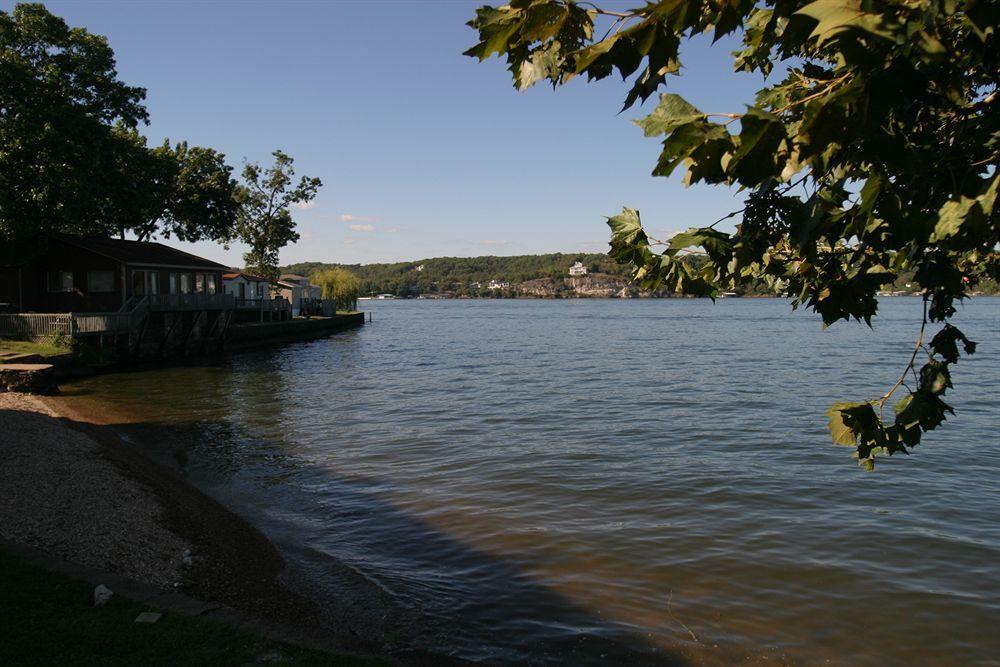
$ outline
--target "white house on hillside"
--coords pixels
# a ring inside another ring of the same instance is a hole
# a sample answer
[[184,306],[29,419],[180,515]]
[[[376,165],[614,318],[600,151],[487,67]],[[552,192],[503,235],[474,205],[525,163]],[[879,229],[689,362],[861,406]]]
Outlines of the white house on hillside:
[[580,276],[587,275],[588,271],[587,267],[583,265],[580,261],[576,261],[569,269],[569,276]]
[[510,287],[510,282],[504,281],[491,280],[488,285],[488,289],[493,290],[502,289],[506,289]]

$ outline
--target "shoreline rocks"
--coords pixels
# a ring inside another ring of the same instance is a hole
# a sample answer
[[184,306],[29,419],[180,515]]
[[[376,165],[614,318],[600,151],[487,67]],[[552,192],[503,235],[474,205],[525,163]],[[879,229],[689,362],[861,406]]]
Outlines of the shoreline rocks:
[[0,365],[0,392],[15,392],[46,395],[54,395],[59,393],[55,377],[55,367],[51,364],[25,363],[9,363]]

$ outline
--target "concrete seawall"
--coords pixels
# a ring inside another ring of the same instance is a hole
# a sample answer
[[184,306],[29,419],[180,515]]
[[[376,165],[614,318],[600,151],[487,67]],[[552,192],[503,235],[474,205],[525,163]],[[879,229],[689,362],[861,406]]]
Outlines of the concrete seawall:
[[364,313],[359,312],[328,317],[313,317],[309,319],[297,319],[284,321],[231,325],[227,333],[226,348],[230,350],[237,350],[266,344],[319,337],[343,330],[364,325]]

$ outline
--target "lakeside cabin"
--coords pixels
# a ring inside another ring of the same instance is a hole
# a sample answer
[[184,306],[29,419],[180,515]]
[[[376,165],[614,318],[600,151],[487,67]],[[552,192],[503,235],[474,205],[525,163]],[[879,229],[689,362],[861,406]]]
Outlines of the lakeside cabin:
[[576,261],[569,269],[569,276],[583,276],[588,274],[588,270],[586,266],[580,261]]
[[231,323],[283,321],[291,318],[291,304],[283,298],[272,298],[267,280],[236,271],[219,263],[158,243],[108,238],[54,234],[46,238],[38,254],[18,266],[0,266],[0,338],[44,339],[56,335],[88,340],[104,358],[105,353],[154,356],[162,356],[222,347]]
[[40,258],[21,266],[0,268],[0,301],[8,311],[25,313],[108,312],[122,310],[132,300],[148,297],[163,303],[204,300],[223,293],[223,275],[230,271],[226,266],[159,243],[57,234],[49,237],[45,253]]

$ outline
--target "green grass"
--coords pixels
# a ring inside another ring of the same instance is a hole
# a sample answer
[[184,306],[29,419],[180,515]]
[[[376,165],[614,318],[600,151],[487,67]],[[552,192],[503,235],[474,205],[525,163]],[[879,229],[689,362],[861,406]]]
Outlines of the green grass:
[[300,665],[375,665],[383,663],[355,656],[334,654],[296,647],[235,629],[221,622],[166,612],[156,624],[135,624],[134,620],[140,612],[156,610],[115,596],[105,607],[93,607],[92,602],[93,586],[34,566],[18,556],[0,551],[0,626],[3,630],[3,639],[0,643],[0,664],[5,665],[244,665],[264,660],[269,664]]
[[47,341],[43,342],[20,341],[5,339],[0,339],[0,352],[13,352],[33,354],[38,354],[47,357],[58,356],[71,352],[68,348],[59,346]]

